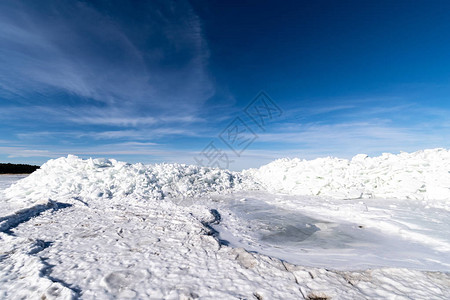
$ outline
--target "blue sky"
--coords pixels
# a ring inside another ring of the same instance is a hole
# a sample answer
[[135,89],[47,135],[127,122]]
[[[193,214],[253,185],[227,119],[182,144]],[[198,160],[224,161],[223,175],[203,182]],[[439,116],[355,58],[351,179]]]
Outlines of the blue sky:
[[[73,154],[83,157],[104,157],[143,163],[169,162],[192,163],[207,152],[203,151],[212,141],[216,150],[228,157],[231,169],[255,167],[281,157],[313,158],[328,155],[349,158],[358,153],[376,155],[387,152],[413,151],[426,148],[450,147],[450,15],[450,1],[302,1],[6,1],[0,3],[0,161],[42,164],[48,159]],[[256,137],[238,157],[219,136],[238,116]],[[265,91],[283,112],[269,119],[262,129],[243,111],[261,91]]]

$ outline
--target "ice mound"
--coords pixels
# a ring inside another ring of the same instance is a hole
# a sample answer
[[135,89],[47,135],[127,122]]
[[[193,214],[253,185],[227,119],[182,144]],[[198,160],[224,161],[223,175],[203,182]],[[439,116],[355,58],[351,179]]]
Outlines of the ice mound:
[[397,155],[385,153],[377,157],[369,157],[363,154],[357,155],[350,160],[329,157],[312,160],[290,159],[280,159],[259,168],[243,171],[243,174],[253,177],[255,181],[259,183],[269,191],[297,195],[317,195],[345,199],[368,198],[389,198],[427,200],[443,200],[450,199],[450,151],[445,149],[431,149],[408,153],[401,153]]
[[28,203],[69,198],[90,199],[94,198],[117,199],[132,197],[136,199],[161,199],[167,197],[194,197],[216,192],[224,193],[239,189],[261,189],[271,192],[295,195],[316,195],[342,199],[375,198],[390,198],[424,200],[450,200],[450,150],[440,149],[430,149],[412,153],[390,154],[386,153],[377,157],[369,157],[361,153],[350,160],[329,157],[312,160],[290,159],[280,159],[259,168],[235,172],[189,165],[175,164],[157,164],[153,165],[131,164],[114,160],[98,159],[84,160],[72,155],[49,161],[31,175],[15,184],[5,191],[7,199],[19,199]]
[[77,198],[83,201],[95,198],[103,198],[107,199],[132,197],[136,199],[161,199],[165,197],[188,197],[202,195],[206,193],[227,191],[240,184],[242,179],[240,174],[226,170],[214,169],[182,164],[158,164],[154,165],[130,164],[114,160],[98,159],[90,159],[84,160],[70,154],[68,157],[48,161],[39,169],[26,178],[13,185],[5,191],[6,197],[10,199],[19,199],[24,202],[33,203],[50,199],[58,199]]

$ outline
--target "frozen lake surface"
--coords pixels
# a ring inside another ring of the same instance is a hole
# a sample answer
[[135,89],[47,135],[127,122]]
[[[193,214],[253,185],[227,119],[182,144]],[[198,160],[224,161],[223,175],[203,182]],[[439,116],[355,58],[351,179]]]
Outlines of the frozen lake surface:
[[[279,258],[291,263],[300,265],[341,270],[353,270],[382,267],[412,268],[422,270],[450,271],[450,213],[446,210],[426,208],[419,203],[412,204],[406,201],[388,199],[352,200],[333,200],[314,197],[278,195],[264,192],[241,192],[236,194],[213,197],[208,205],[220,213],[221,221],[212,227],[219,232],[219,238],[233,246]],[[291,203],[288,208],[285,203]]]
[[11,185],[11,184],[16,182],[21,179],[22,179],[28,176],[28,175],[29,174],[25,175],[19,174],[21,175],[0,175],[0,191],[1,191],[5,189]]

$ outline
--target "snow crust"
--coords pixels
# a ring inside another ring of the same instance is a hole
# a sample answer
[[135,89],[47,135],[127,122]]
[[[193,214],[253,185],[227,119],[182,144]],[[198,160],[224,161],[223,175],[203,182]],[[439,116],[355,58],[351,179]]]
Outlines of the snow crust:
[[444,299],[450,292],[450,274],[438,272],[429,272],[400,268],[383,268],[353,271],[334,271],[327,268],[314,268],[294,265],[275,258],[221,245],[205,224],[215,223],[216,219],[208,210],[199,206],[182,207],[167,201],[130,202],[125,205],[104,206],[104,201],[97,199],[87,206],[75,201],[70,207],[62,208],[56,204],[50,209],[14,228],[14,236],[0,231],[2,258],[0,262],[0,298],[5,299],[233,299],[313,299],[318,298],[341,299]]
[[350,160],[329,157],[312,160],[290,159],[280,159],[259,168],[244,171],[243,174],[253,178],[256,182],[261,184],[267,191],[296,195],[316,195],[344,199],[371,198],[390,198],[420,200],[450,200],[450,150],[440,149],[429,149],[410,153],[404,152],[396,155],[387,153],[377,157],[372,157],[362,154],[356,155]]

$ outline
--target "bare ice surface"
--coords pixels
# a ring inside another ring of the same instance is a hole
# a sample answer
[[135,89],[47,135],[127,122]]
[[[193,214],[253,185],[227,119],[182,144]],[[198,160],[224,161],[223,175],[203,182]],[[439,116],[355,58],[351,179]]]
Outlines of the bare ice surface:
[[[450,271],[450,229],[448,225],[450,214],[447,210],[426,209],[420,204],[412,204],[406,201],[381,199],[359,200],[332,200],[314,197],[276,195],[264,192],[240,192],[235,194],[215,197],[210,207],[217,207],[222,217],[221,222],[213,227],[220,233],[220,238],[229,242],[231,246],[238,247],[276,257],[295,264],[341,270],[352,270],[382,267],[402,267],[423,270]],[[285,202],[292,203],[288,208]]]

